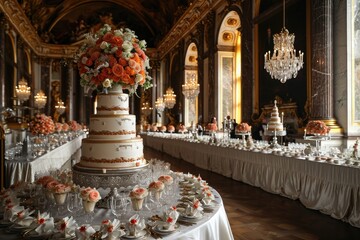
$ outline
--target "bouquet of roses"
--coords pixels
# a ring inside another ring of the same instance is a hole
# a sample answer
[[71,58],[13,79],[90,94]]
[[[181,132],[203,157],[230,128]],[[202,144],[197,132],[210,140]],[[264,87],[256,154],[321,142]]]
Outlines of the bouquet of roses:
[[128,89],[131,94],[135,92],[138,86],[141,86],[145,89],[152,87],[151,78],[148,74],[147,69],[149,69],[149,58],[145,55],[146,47],[146,42],[143,40],[139,40],[133,31],[127,28],[123,29],[112,30],[110,26],[106,24],[96,33],[91,35],[90,33],[85,36],[85,42],[79,51],[75,59],[77,63],[81,79],[81,85],[96,89],[107,91],[107,89],[115,85],[119,85],[124,89]]
[[29,123],[29,128],[30,132],[34,135],[42,134],[47,135],[54,132],[55,128],[54,122],[53,121],[51,117],[44,114],[37,114],[33,120]]

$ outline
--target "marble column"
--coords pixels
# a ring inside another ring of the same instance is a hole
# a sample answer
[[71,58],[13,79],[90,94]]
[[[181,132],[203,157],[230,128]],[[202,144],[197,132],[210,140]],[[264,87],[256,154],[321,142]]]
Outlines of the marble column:
[[340,133],[341,131],[334,118],[333,93],[333,15],[332,17],[333,7],[332,0],[311,0],[311,46],[312,50],[311,63],[311,94],[310,99],[311,104],[310,113],[310,118],[313,119],[323,120],[326,124],[332,128],[332,133]]

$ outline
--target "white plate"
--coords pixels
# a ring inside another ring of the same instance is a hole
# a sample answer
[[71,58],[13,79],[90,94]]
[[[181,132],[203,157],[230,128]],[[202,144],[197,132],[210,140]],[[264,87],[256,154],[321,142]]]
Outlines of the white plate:
[[193,215],[195,216],[184,215],[186,214],[181,214],[180,217],[184,219],[196,219],[197,220],[203,218],[204,214],[202,213],[198,214],[197,216]]
[[136,235],[138,236],[132,236],[128,235],[128,233],[125,235],[120,238],[129,239],[138,239],[144,237],[146,234],[147,233],[146,230],[142,230]]
[[[44,239],[50,239],[51,235],[53,235],[53,233],[48,233],[40,234],[33,230],[34,231],[30,231],[23,235],[23,238],[26,239],[32,240],[39,239],[37,240]],[[53,239],[52,237],[51,239]]]
[[164,229],[163,226],[167,223],[163,222],[159,222],[154,228],[154,232],[155,231],[158,233],[165,234],[169,234],[175,232],[179,227],[179,225],[177,224],[175,224],[173,229]]

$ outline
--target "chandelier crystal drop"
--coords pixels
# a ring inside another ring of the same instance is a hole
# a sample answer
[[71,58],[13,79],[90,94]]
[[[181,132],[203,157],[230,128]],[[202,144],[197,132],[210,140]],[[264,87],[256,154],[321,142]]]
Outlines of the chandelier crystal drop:
[[294,45],[295,35],[289,33],[285,26],[285,0],[283,2],[283,28],[279,34],[274,34],[273,38],[274,46],[274,51],[272,57],[270,51],[264,54],[264,68],[271,76],[273,78],[280,80],[281,83],[285,83],[289,79],[296,78],[298,72],[303,66],[303,54],[300,50],[298,57],[296,54],[296,50],[294,49]]
[[160,97],[155,101],[155,108],[156,108],[158,112],[163,112],[165,108],[165,104],[163,99],[164,98]]
[[31,94],[31,89],[28,85],[27,81],[23,78],[19,81],[18,85],[15,90],[16,92],[16,97],[22,102],[27,101],[29,98]]
[[200,91],[200,85],[197,83],[196,78],[196,74],[192,73],[194,74],[188,74],[186,81],[184,85],[182,85],[182,93],[184,94],[185,98],[189,99],[191,101],[195,99],[198,95]]
[[176,95],[175,95],[173,90],[170,86],[166,91],[166,94],[165,92],[164,97],[165,107],[171,109],[173,108],[176,102]]
[[153,109],[150,105],[149,102],[145,102],[141,105],[143,105],[141,109],[141,110],[145,116],[149,116],[151,113]]
[[37,108],[41,109],[45,107],[47,101],[47,97],[41,89],[35,96],[34,99],[34,103]]
[[66,106],[65,108],[64,103],[64,102],[60,100],[59,100],[57,105],[55,106],[56,112],[60,115],[64,113],[65,111]]

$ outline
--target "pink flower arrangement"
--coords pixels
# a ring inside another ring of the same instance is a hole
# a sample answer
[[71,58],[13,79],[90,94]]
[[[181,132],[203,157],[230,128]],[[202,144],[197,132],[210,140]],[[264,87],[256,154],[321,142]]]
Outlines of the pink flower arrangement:
[[183,132],[181,133],[187,132],[187,127],[186,129],[185,125],[181,124],[179,126],[179,132]]
[[251,126],[247,125],[249,124],[244,122],[239,124],[236,127],[236,132],[244,133],[251,132]]
[[141,187],[137,187],[135,188],[130,192],[129,196],[130,198],[141,199],[145,198],[148,194],[148,190],[145,188]]
[[63,124],[62,123],[56,122],[55,125],[55,131],[59,133],[60,132],[63,130],[63,128],[62,130]]
[[80,125],[77,121],[73,120],[71,120],[68,122],[69,128],[71,131],[77,131],[82,130],[82,128],[81,123]]
[[71,191],[71,187],[67,185],[59,183],[60,184],[55,185],[52,190],[55,193],[59,193],[57,194],[63,193],[67,193]]
[[175,127],[172,125],[168,125],[168,132],[174,132],[175,131]]
[[33,120],[29,123],[29,128],[30,132],[34,135],[37,135],[42,134],[47,135],[54,132],[55,128],[54,122],[53,121],[51,117],[44,114],[37,114]]
[[50,181],[56,180],[51,176],[47,175],[42,177],[41,176],[38,180],[37,178],[36,184],[42,185],[42,186],[46,187],[47,183],[52,182]]
[[173,182],[173,178],[169,175],[162,175],[157,179],[160,181],[161,181],[166,185],[171,185]]
[[81,198],[85,201],[96,202],[100,200],[101,198],[101,197],[98,191],[94,188],[86,187],[88,188],[85,188],[81,189],[80,194]]
[[163,182],[161,181],[154,181],[150,183],[149,186],[149,190],[152,191],[161,191],[163,190],[165,186]]
[[78,54],[75,60],[77,63],[81,79],[81,85],[89,87],[93,89],[99,89],[106,90],[114,85],[119,85],[123,88],[129,90],[130,94],[134,93],[139,85],[146,89],[152,87],[151,80],[146,69],[150,68],[148,58],[145,54],[146,48],[146,42],[143,40],[139,40],[133,31],[127,28],[124,29],[112,30],[109,25],[105,24],[96,34],[87,34],[85,41]]
[[217,127],[216,123],[210,123],[206,126],[206,130],[211,131],[217,131]]
[[317,120],[312,120],[311,122],[310,120],[306,126],[306,130],[305,128],[307,134],[314,134],[321,135],[325,135],[329,133],[330,129],[323,121]]
[[62,131],[66,132],[69,131],[69,127],[70,128],[68,124],[67,123],[63,123],[62,126]]

